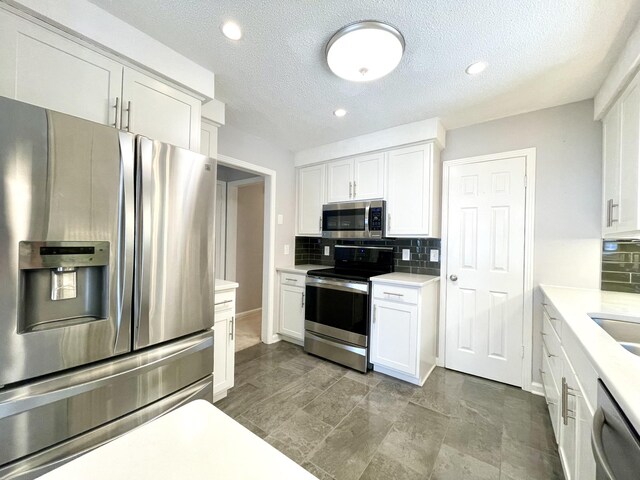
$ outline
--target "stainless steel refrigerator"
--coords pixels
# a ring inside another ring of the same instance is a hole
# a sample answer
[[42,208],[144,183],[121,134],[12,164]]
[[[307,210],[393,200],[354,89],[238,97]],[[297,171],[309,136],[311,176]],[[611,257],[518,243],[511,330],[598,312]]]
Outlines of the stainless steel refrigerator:
[[0,478],[32,478],[192,398],[212,398],[214,299],[214,213],[216,166],[212,158],[109,127],[0,97]]

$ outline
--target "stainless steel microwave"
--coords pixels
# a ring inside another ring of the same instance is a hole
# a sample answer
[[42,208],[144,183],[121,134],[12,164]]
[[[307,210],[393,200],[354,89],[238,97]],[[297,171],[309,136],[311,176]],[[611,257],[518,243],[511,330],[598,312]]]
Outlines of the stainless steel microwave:
[[383,199],[374,201],[352,202],[347,202],[327,204],[323,205],[322,226],[322,238],[375,239],[385,238],[386,234],[385,222],[386,216],[386,203]]

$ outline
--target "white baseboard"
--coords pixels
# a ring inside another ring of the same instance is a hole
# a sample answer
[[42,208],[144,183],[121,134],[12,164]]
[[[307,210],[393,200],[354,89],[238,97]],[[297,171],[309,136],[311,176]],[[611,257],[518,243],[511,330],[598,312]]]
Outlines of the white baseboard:
[[261,308],[257,308],[248,311],[236,313],[235,318],[236,316],[236,320],[242,319],[243,318],[257,313],[261,311],[263,309]]
[[544,389],[542,384],[538,382],[532,382],[531,387],[531,393],[537,395],[542,396],[546,395],[544,393]]

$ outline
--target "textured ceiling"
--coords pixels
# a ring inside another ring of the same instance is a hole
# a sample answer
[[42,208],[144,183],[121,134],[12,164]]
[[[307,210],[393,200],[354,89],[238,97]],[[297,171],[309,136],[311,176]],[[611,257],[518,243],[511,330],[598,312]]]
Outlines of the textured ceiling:
[[[640,16],[640,0],[258,0],[89,0],[198,63],[216,73],[216,96],[227,104],[227,123],[293,150],[297,150],[439,115],[447,129],[593,97]],[[334,76],[328,69],[322,52],[328,39],[343,25],[365,19],[381,20],[396,26],[406,38],[406,52],[398,68],[385,78],[369,83],[351,83]],[[243,28],[244,37],[238,42],[229,41],[219,32],[222,21],[235,19]],[[488,61],[489,69],[475,78],[463,73],[466,65],[478,60]],[[347,108],[348,116],[338,119],[331,114],[336,107]]]

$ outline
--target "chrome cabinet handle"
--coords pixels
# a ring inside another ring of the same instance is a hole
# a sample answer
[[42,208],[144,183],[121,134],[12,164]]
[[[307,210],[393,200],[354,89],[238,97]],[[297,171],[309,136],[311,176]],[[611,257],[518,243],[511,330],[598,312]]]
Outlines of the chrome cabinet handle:
[[619,218],[614,218],[613,213],[615,207],[616,210],[619,206],[619,204],[613,203],[613,200],[611,200],[612,204],[611,202],[611,226],[615,223],[619,221]]
[[352,182],[349,182],[349,198],[352,198]]
[[612,224],[612,219],[611,221],[612,215],[612,211],[613,199],[609,199],[607,202],[607,217],[606,226],[611,228]]
[[322,231],[322,216],[320,216],[319,219],[319,231]]
[[451,277],[449,277],[451,281],[456,282],[458,279],[457,275],[453,274],[451,275],[449,276]]
[[117,129],[121,128],[120,127],[119,121],[120,109],[120,98],[116,97],[115,101],[115,105],[113,107],[115,110],[114,122],[112,125]]
[[353,196],[355,199],[356,195],[356,183],[354,180],[353,185]]
[[604,426],[606,422],[606,418],[602,407],[598,407],[594,415],[591,439],[592,450],[597,464],[600,466],[602,471],[607,478],[602,480],[616,480],[607,459],[602,442],[602,434]]
[[127,108],[123,110],[127,112],[127,124],[125,128],[124,129],[128,132],[130,131],[131,123],[131,115],[132,103],[133,102],[129,101],[127,103]]
[[377,305],[374,304],[373,319],[373,323],[375,324],[377,317]]
[[572,416],[568,414],[574,414],[576,413],[568,408],[568,399],[569,395],[574,396],[574,394],[570,394],[569,391],[574,389],[569,387],[565,376],[562,379],[562,409],[561,413],[563,420],[564,425],[568,425],[568,419],[570,418],[575,419],[575,415]]
[[287,281],[295,282],[298,281],[294,278],[285,277],[286,282]]
[[401,297],[405,296],[404,295],[404,294],[383,291],[383,294],[388,295],[396,296]]
[[389,212],[387,215],[387,230],[391,230],[391,215]]
[[305,297],[305,293],[302,293],[301,298],[301,308],[304,308],[305,303],[304,302]]
[[224,301],[215,303],[214,305],[216,306],[223,305],[229,303],[230,303],[234,300],[226,300]]
[[235,318],[233,315],[230,320],[230,340],[233,340],[234,338],[234,322]]

